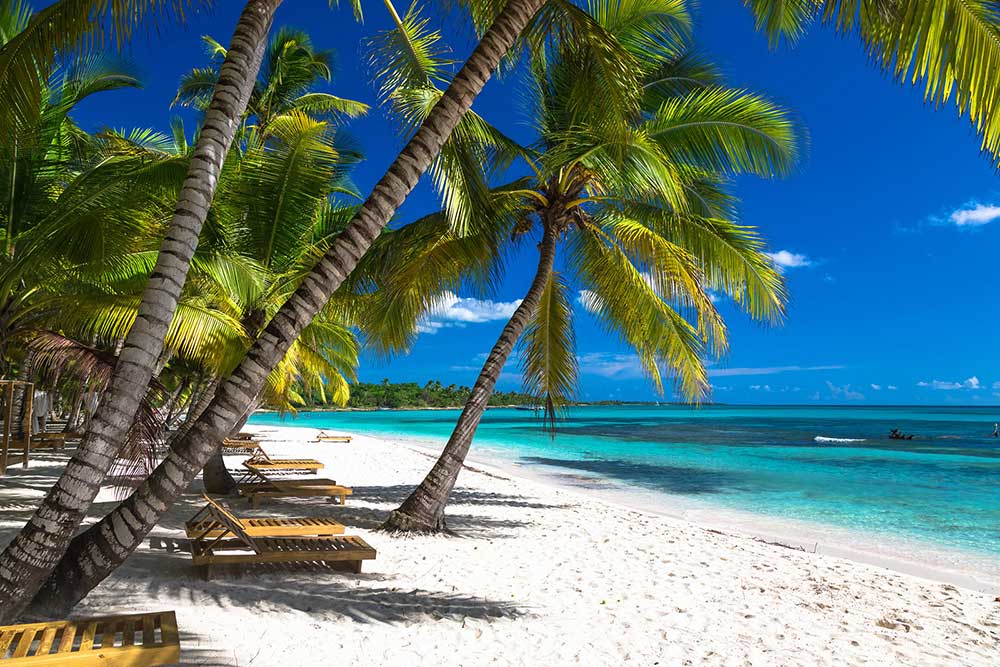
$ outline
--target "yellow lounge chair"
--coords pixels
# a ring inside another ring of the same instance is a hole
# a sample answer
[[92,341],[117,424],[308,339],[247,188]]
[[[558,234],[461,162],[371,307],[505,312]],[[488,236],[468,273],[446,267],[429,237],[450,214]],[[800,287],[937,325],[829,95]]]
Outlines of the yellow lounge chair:
[[251,537],[243,528],[239,520],[219,504],[209,501],[206,511],[209,518],[221,527],[216,535],[192,540],[192,563],[201,570],[206,580],[210,575],[210,566],[217,564],[325,563],[336,569],[345,569],[357,573],[361,572],[362,561],[376,558],[376,551],[359,537],[353,536],[299,537]]
[[[241,518],[229,512],[249,537],[292,537],[338,535],[343,534],[345,526],[329,518],[318,517],[288,518],[267,517],[255,518]],[[217,506],[221,511],[227,509],[204,494],[207,505],[186,522],[186,532],[189,539],[197,540],[218,537],[226,528],[212,517],[210,509]]]
[[252,508],[258,508],[262,498],[275,497],[325,497],[332,501],[339,501],[340,506],[346,504],[346,497],[354,492],[351,488],[337,485],[335,480],[321,478],[315,479],[277,479],[248,468],[250,481],[239,481],[237,486],[241,494],[248,498]]
[[245,453],[253,455],[262,450],[259,441],[250,439],[244,439],[224,438],[222,445],[222,450],[223,454],[232,454]]
[[352,436],[348,435],[330,435],[321,431],[316,437],[315,442],[331,442],[350,443],[352,440]]
[[306,458],[296,459],[283,459],[270,457],[261,447],[252,457],[243,462],[244,467],[261,473],[281,471],[300,471],[318,474],[318,470],[325,467],[323,463],[315,459]]
[[167,611],[144,614],[133,614],[31,624],[0,626],[0,665],[13,667],[153,667],[180,663],[180,648],[175,612]]

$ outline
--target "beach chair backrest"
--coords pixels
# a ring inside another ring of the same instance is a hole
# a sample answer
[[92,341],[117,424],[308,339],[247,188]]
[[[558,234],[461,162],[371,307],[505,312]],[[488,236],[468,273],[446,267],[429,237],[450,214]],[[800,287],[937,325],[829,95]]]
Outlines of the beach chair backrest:
[[258,447],[253,454],[246,462],[254,462],[271,463],[274,461],[263,448],[258,446]]
[[253,484],[266,484],[271,482],[262,472],[255,467],[255,465],[260,462],[253,459],[249,459],[242,462],[243,467],[246,468],[251,477],[256,478],[251,480]]
[[225,529],[229,531],[238,539],[243,542],[250,548],[259,553],[260,549],[253,539],[246,533],[239,519],[226,508],[212,499],[206,494],[202,494],[208,505],[209,515]]

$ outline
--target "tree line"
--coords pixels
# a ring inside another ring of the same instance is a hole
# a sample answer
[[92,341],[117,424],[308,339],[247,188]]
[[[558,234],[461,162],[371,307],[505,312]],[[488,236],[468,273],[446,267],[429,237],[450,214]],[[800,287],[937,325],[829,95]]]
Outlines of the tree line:
[[[431,380],[423,385],[413,382],[393,383],[386,379],[379,383],[367,383],[361,382],[351,385],[351,395],[346,404],[347,408],[453,408],[462,407],[467,401],[471,392],[470,386],[444,385],[439,381]],[[538,398],[523,392],[511,391],[496,391],[490,397],[489,406],[534,406]],[[310,407],[324,407],[321,405],[313,405]]]

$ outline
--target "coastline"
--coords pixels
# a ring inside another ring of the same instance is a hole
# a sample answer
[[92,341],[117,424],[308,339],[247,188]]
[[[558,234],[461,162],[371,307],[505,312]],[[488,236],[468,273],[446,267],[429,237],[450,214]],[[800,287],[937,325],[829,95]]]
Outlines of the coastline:
[[[686,522],[701,528],[726,532],[737,538],[758,540],[775,546],[839,558],[988,594],[1000,595],[1000,558],[943,548],[924,542],[880,535],[866,535],[855,530],[796,520],[781,520],[761,514],[737,511],[707,504],[694,504],[681,496],[658,491],[650,491],[597,477],[561,472],[556,468],[518,462],[477,451],[475,443],[466,460],[467,467],[563,490],[625,509]],[[439,455],[442,444],[417,438],[364,433],[364,437],[394,445],[409,447],[433,459]]]
[[[819,666],[874,664],[993,667],[1000,648],[1000,605],[995,596],[829,555],[784,548],[674,517],[622,506],[584,488],[555,484],[496,467],[477,456],[460,477],[446,514],[454,535],[392,535],[377,530],[387,513],[399,505],[429,468],[434,452],[397,439],[368,437],[353,429],[323,429],[354,436],[349,443],[315,442],[318,428],[250,424],[271,457],[316,459],[326,466],[319,474],[354,488],[346,506],[333,505],[318,498],[271,500],[255,511],[235,496],[225,500],[239,517],[330,517],[378,551],[358,575],[316,568],[221,569],[205,582],[192,566],[183,524],[203,507],[200,479],[177,501],[136,552],[73,611],[81,617],[115,612],[175,610],[180,627],[183,663],[235,667],[251,665],[328,665],[331,655],[342,663],[429,665],[692,665]],[[12,538],[63,469],[70,452],[44,451],[33,457],[28,470],[12,469],[0,489],[0,545]],[[91,522],[119,503],[114,488],[103,487],[91,512]],[[245,456],[226,456],[227,467],[238,468]]]

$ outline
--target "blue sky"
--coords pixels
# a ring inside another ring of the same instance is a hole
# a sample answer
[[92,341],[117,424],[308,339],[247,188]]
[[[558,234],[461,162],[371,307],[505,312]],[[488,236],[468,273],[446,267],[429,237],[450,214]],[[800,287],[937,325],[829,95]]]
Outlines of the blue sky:
[[[742,222],[760,227],[785,271],[791,295],[788,320],[782,328],[762,328],[723,303],[722,310],[731,328],[731,354],[711,369],[716,401],[749,403],[1000,403],[1000,356],[994,343],[1000,324],[996,271],[1000,237],[1000,190],[992,163],[980,155],[978,138],[952,108],[936,110],[923,104],[921,90],[899,86],[870,66],[855,39],[838,37],[819,25],[794,47],[769,50],[738,0],[702,2],[696,12],[696,40],[702,51],[723,68],[729,84],[759,91],[792,110],[809,134],[804,157],[793,176],[780,180],[739,179]],[[365,358],[360,378],[472,383],[482,359],[529,280],[535,259],[529,251],[516,260],[501,291],[488,303],[457,296],[426,328],[409,355],[388,361]],[[115,92],[89,101],[76,117],[86,128],[149,126],[165,130],[176,111],[168,109],[181,73],[205,63],[199,35],[208,33],[226,44],[235,24],[240,3],[223,3],[211,13],[192,16],[185,27],[167,26],[132,46],[127,56],[137,64],[145,84],[144,90]],[[330,92],[375,104],[366,64],[365,39],[389,25],[382,3],[367,3],[365,24],[355,24],[348,9],[330,10],[325,0],[295,0],[280,8],[276,24],[308,29],[319,47],[337,49],[338,71]],[[628,351],[602,331],[581,307],[576,315],[583,399],[656,399]],[[355,173],[355,181],[367,193],[401,146],[384,114],[376,110],[349,127],[368,157]],[[474,108],[513,137],[529,138],[515,79],[491,82]],[[402,221],[436,208],[433,193],[423,183],[404,206]],[[470,50],[469,39],[453,25],[446,31],[457,60]],[[514,362],[500,381],[504,389],[519,386]]]

